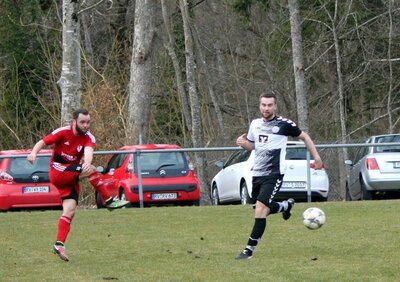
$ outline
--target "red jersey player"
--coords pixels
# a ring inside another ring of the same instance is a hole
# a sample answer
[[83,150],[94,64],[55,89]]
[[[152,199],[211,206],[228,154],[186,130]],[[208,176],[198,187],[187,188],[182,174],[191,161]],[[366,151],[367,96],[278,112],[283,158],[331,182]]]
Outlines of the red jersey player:
[[[50,163],[50,169],[49,176],[50,180],[57,188],[62,199],[63,211],[58,223],[58,227],[56,243],[53,246],[53,251],[58,254],[61,259],[65,261],[69,260],[68,256],[65,251],[65,244],[72,220],[75,214],[80,192],[79,180],[86,177],[93,186],[96,191],[100,194],[108,209],[110,210],[124,207],[130,202],[126,201],[121,201],[113,199],[106,188],[106,184],[100,181],[100,175],[92,164],[93,154],[95,146],[95,137],[89,132],[90,122],[90,115],[88,111],[84,109],[80,109],[73,112],[73,117],[72,124],[57,129],[36,143],[31,152],[27,157],[28,161],[34,163],[37,157],[37,153],[45,146],[54,145],[53,152]],[[83,157],[83,163],[80,162]]]

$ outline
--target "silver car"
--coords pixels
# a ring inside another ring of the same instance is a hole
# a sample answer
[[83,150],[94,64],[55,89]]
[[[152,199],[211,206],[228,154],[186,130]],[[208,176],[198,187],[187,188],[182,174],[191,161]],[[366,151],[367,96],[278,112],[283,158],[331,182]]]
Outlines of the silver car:
[[[346,183],[346,200],[372,200],[378,194],[382,194],[393,191],[400,192],[400,145],[396,145],[390,146],[382,146],[360,147],[353,162],[352,160],[346,160],[345,163],[349,168]],[[389,134],[385,135],[379,135],[370,137],[366,142],[367,144],[376,143],[400,143],[400,134]]]

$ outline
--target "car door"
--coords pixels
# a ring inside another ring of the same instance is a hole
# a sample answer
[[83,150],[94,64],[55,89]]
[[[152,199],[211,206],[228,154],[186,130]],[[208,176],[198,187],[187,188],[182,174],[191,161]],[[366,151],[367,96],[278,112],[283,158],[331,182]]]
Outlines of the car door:
[[228,200],[240,200],[240,181],[245,175],[246,170],[248,170],[246,161],[249,158],[250,152],[245,150],[241,150],[231,155],[231,156],[225,164],[220,172],[219,183],[218,182],[219,197],[222,202]]
[[115,154],[109,161],[103,173],[102,181],[109,183],[113,183],[112,184],[108,184],[107,187],[110,192],[113,196],[118,196],[118,193],[119,181],[124,178],[124,174],[126,173],[126,170],[123,164],[126,159],[128,155],[126,154]]
[[[359,199],[361,195],[360,173],[362,166],[362,162],[364,162],[369,149],[369,147],[360,147],[360,148],[357,153],[352,166],[351,165],[349,169],[348,182],[348,191],[350,195],[351,199]],[[371,139],[367,139],[366,143],[371,143]]]

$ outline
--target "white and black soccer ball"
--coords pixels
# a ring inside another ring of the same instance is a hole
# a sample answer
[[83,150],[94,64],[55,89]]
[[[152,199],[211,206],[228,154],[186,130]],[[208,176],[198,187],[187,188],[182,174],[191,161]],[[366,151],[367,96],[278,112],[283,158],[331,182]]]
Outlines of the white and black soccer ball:
[[302,215],[302,221],[305,226],[310,229],[314,230],[319,228],[322,227],[326,220],[326,217],[324,212],[320,209],[315,207],[312,207],[305,210]]

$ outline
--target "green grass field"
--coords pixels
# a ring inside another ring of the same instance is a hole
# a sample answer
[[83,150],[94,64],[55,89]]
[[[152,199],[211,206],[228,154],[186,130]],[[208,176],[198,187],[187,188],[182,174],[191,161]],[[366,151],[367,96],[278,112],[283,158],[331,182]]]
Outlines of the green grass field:
[[[106,210],[78,210],[66,246],[71,261],[65,263],[50,251],[56,232],[56,226],[60,211],[10,212],[0,214],[0,281],[284,281],[400,281],[398,266],[400,261],[400,200],[385,201],[302,203],[295,204],[291,220],[285,222],[280,215],[269,216],[266,232],[252,259],[238,262],[234,258],[244,247],[253,223],[253,212],[250,206],[165,207],[138,209],[127,209],[110,212]],[[302,211],[311,206],[321,207],[327,215],[327,222],[321,229],[313,231],[305,228],[300,221]]]

